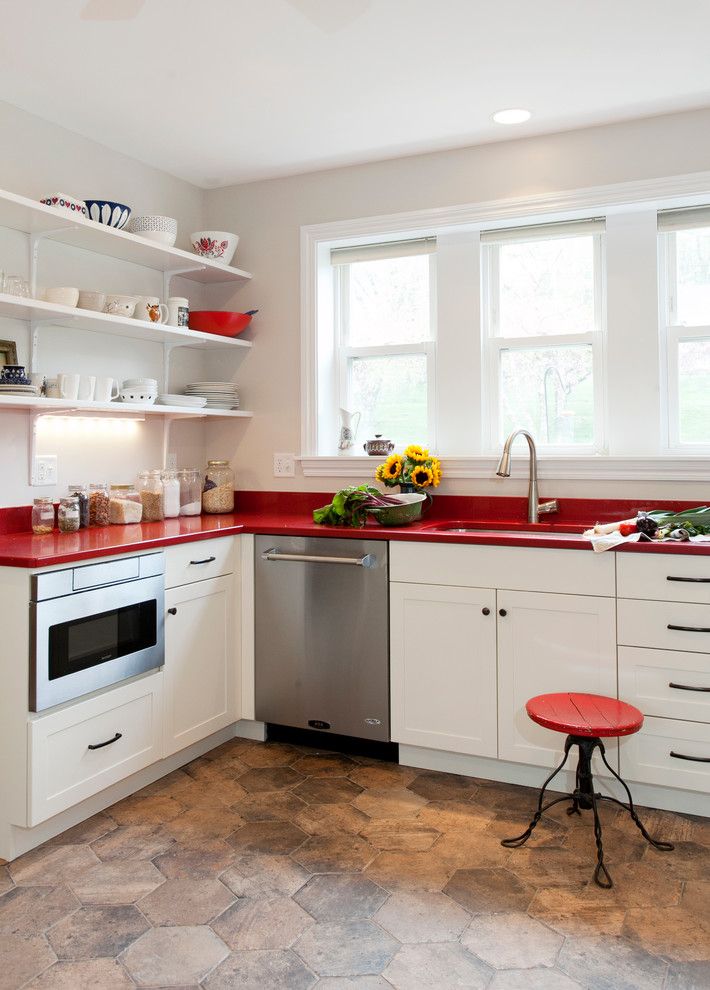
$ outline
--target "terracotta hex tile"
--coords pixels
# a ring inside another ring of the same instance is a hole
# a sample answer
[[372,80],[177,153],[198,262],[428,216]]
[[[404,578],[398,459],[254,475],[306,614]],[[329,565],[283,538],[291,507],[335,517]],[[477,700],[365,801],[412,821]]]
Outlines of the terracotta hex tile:
[[621,935],[626,913],[625,907],[601,902],[591,903],[583,899],[588,884],[576,884],[568,887],[555,887],[539,889],[527,912],[562,934],[568,936],[607,935]]
[[173,843],[167,852],[154,858],[153,863],[167,879],[197,879],[213,877],[215,878],[233,863],[236,853],[225,840],[213,839],[191,846]]
[[[668,841],[672,843],[693,842],[710,844],[710,819],[642,807],[637,807],[638,814],[650,835],[657,840]],[[620,812],[618,823],[620,827],[625,826],[631,834],[636,833],[642,841],[640,834],[628,815],[624,812]]]
[[246,822],[275,820],[296,821],[296,816],[308,806],[290,791],[249,794],[247,792],[232,805],[232,809],[243,818]]
[[411,817],[417,815],[426,804],[426,799],[412,792],[406,788],[397,788],[395,789],[373,789],[363,792],[353,803],[354,807],[367,814],[374,819],[378,818],[389,819]]
[[291,745],[275,742],[263,744],[255,744],[243,750],[239,759],[248,767],[254,768],[281,767],[292,766],[300,757],[299,751]]
[[154,795],[148,796],[132,795],[110,807],[110,813],[113,819],[120,825],[136,825],[143,826],[157,825],[174,820],[184,809],[175,798],[165,795]]
[[247,770],[248,766],[237,758],[226,760],[210,760],[205,755],[190,762],[183,768],[186,774],[195,780],[202,782],[215,781],[219,783],[233,781]]
[[[603,841],[604,853],[610,869],[617,864],[641,860],[646,850],[646,843],[636,828],[633,832],[614,826],[609,826],[603,829]],[[563,845],[565,849],[573,850],[581,856],[596,863],[596,848],[591,819],[573,820],[576,827],[569,828],[560,842],[548,844]]]
[[675,847],[673,851],[659,851],[645,843],[646,849],[643,862],[660,874],[673,879],[698,881],[703,880],[710,881],[710,850],[700,843],[680,841],[674,843]]
[[291,950],[274,950],[270,951],[253,951],[232,953],[203,983],[205,990],[233,990],[237,987],[241,990],[308,990],[316,983],[316,977]]
[[215,804],[210,806],[204,805],[192,807],[168,823],[160,827],[160,834],[174,838],[177,842],[187,845],[195,845],[207,839],[225,839],[244,824],[240,817],[225,806]]
[[379,975],[364,975],[366,976],[346,977],[327,977],[318,981],[316,985],[316,990],[391,990],[391,984],[386,981]]
[[[593,847],[585,852],[565,847],[547,846],[533,847],[529,842],[526,846],[512,850],[507,862],[508,868],[520,878],[536,886],[566,886],[579,882],[591,881],[596,863],[596,848]],[[610,857],[607,864],[611,872],[613,864]]]
[[83,907],[54,926],[48,934],[49,943],[60,960],[82,960],[103,957],[114,957],[124,950],[150,927],[139,910],[131,904],[111,907],[103,906]]
[[382,927],[401,942],[406,943],[435,942],[456,941],[471,920],[470,914],[444,894],[438,892],[416,891],[394,893],[374,916],[374,920]]
[[419,771],[411,768],[394,764],[384,764],[380,765],[364,766],[357,765],[348,774],[349,778],[364,788],[384,789],[405,787],[415,779]]
[[423,771],[408,785],[408,789],[428,800],[435,801],[464,800],[469,799],[478,792],[478,779],[434,771]]
[[313,918],[288,896],[274,898],[240,899],[214,921],[211,927],[232,950],[288,949],[304,931],[314,923]]
[[381,973],[388,964],[399,947],[399,943],[371,921],[360,920],[344,924],[324,924],[314,925],[303,934],[294,947],[295,951],[315,973],[325,976],[355,976]]
[[178,926],[196,926],[206,924],[230,906],[234,901],[234,895],[218,880],[211,878],[201,879],[180,879],[168,880],[145,897],[139,903],[140,909],[153,925]]
[[248,771],[239,778],[238,783],[250,794],[291,789],[305,778],[290,767],[278,767],[255,768]]
[[174,843],[173,838],[157,833],[155,825],[141,826],[121,826],[92,843],[91,847],[97,856],[103,861],[112,861],[132,859],[151,859],[169,849]]
[[[522,813],[531,818],[537,806],[539,795],[539,790],[535,788],[476,778],[477,789],[472,798],[473,802],[482,807],[499,811],[509,810],[518,813]],[[566,804],[561,804],[548,812],[548,817],[559,817],[566,821]],[[549,791],[549,800],[563,795]]]
[[586,904],[603,904],[609,906],[629,908],[644,907],[659,908],[678,905],[682,890],[682,882],[665,876],[662,871],[644,859],[638,862],[623,863],[614,867],[612,874],[614,886],[611,890],[603,890],[590,881],[584,886],[581,896],[581,901]]
[[642,909],[632,909],[627,912],[623,933],[629,940],[640,945],[648,951],[676,962],[710,961],[710,903],[703,914],[699,914],[685,910],[681,907],[668,907],[658,913]]
[[456,871],[443,891],[472,913],[481,913],[505,911],[525,911],[531,902],[536,889],[503,868],[492,869],[464,869]]
[[450,800],[452,801],[433,801],[423,807],[417,816],[417,820],[426,826],[436,829],[441,832],[456,831],[469,831],[488,827],[495,816],[495,812],[474,805],[468,802]]
[[0,896],[13,888],[14,884],[10,876],[8,869],[6,865],[2,865],[0,868]]
[[149,893],[165,881],[165,877],[149,862],[140,859],[98,864],[69,882],[71,889],[81,902],[88,904],[131,904]]
[[307,777],[347,776],[352,771],[357,770],[358,766],[353,760],[340,754],[328,753],[305,755],[298,759],[292,764],[294,769]]
[[389,891],[406,890],[421,890],[440,891],[447,882],[451,872],[447,865],[433,855],[432,851],[414,853],[399,851],[385,851],[380,853],[366,869],[366,875]]
[[360,834],[376,848],[382,850],[399,850],[411,852],[419,852],[429,850],[438,839],[440,835],[439,831],[429,826],[425,825],[417,819],[407,818],[397,819],[374,819],[361,829]]
[[121,960],[135,982],[140,986],[169,986],[198,983],[229,954],[227,948],[209,927],[202,926],[187,927],[166,927],[152,928],[122,954]]
[[326,835],[343,833],[358,834],[371,822],[369,816],[347,804],[318,804],[308,805],[304,804],[293,820],[301,828],[310,835]]
[[515,969],[497,972],[487,990],[580,990],[581,985],[559,970],[545,967],[526,969]]
[[12,934],[0,934],[0,959],[3,963],[0,967],[0,990],[16,990],[55,962],[56,957],[45,938],[39,935],[27,936]]
[[397,990],[458,990],[463,987],[469,990],[483,990],[488,987],[491,977],[491,970],[482,962],[457,943],[432,943],[403,946],[383,973],[384,978]]
[[484,914],[475,916],[460,940],[464,946],[494,969],[506,969],[542,966],[553,967],[564,937],[523,912],[506,912],[496,914]]
[[[243,738],[234,738],[223,743],[204,754],[204,758],[214,762],[228,765],[236,760],[241,761],[241,754],[257,745],[254,740]],[[266,745],[263,742],[259,745]]]
[[706,990],[710,983],[710,962],[695,963],[671,963],[664,990]]
[[9,872],[15,884],[27,886],[32,885],[55,885],[67,881],[80,875],[99,862],[98,858],[87,845],[74,846],[55,845],[36,848],[15,860],[9,866]]
[[513,862],[511,851],[501,846],[500,841],[483,829],[466,831],[459,830],[446,833],[436,842],[431,851],[432,856],[438,859],[451,870],[466,868],[490,868],[504,865],[509,862]]
[[230,845],[240,853],[262,853],[276,855],[291,853],[301,845],[307,837],[301,829],[289,822],[279,821],[263,821],[248,823],[228,839]]
[[259,855],[244,855],[238,857],[233,865],[219,877],[237,896],[250,898],[288,896],[295,894],[307,880],[309,875],[303,868],[287,856]]
[[566,940],[559,954],[557,964],[558,968],[580,982],[586,990],[659,990],[663,987],[668,967],[667,963],[620,938],[602,936]]
[[293,854],[293,858],[312,873],[360,872],[372,860],[377,852],[365,840],[355,835],[343,834],[312,836],[298,849]]
[[174,797],[181,788],[192,783],[191,778],[185,773],[183,769],[177,769],[149,784],[137,791],[136,794],[142,796],[147,796],[159,794],[167,794]]
[[48,841],[47,845],[56,845],[89,844],[100,837],[116,828],[116,823],[106,812],[100,812],[85,821],[81,822]]
[[310,777],[294,789],[294,793],[308,804],[350,803],[355,798],[363,793],[363,789],[347,778],[342,777]]
[[119,990],[136,987],[122,965],[116,960],[103,958],[83,961],[59,961],[26,985],[26,990],[83,990],[87,988],[94,990]]
[[369,918],[378,910],[388,897],[388,893],[362,874],[315,875],[293,898],[318,921],[340,923]]
[[[528,827],[532,818],[529,813],[515,812],[509,810],[495,811],[495,817],[490,820],[485,827],[487,832],[493,835],[499,840],[520,836]],[[586,832],[585,828],[568,830],[566,822],[561,822],[543,816],[529,841],[531,848],[538,848],[542,846],[552,845],[556,846],[567,845],[567,841],[570,831],[581,834]],[[470,805],[478,809],[481,805]],[[585,833],[585,838],[590,837]],[[491,809],[481,809],[486,811]]]
[[67,887],[62,885],[58,887],[16,887],[0,898],[0,934],[16,934],[26,936],[40,934],[74,911],[80,906],[79,902]]
[[710,916],[710,882],[706,881],[688,881],[684,885],[680,904],[684,910],[697,913],[702,916]]

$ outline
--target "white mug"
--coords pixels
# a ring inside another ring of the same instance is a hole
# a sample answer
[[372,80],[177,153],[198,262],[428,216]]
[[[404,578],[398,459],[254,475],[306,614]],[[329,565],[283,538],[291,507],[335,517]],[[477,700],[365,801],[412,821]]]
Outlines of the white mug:
[[58,381],[60,397],[64,399],[74,400],[78,399],[81,376],[78,374],[58,374]]
[[133,318],[154,323],[165,323],[168,318],[168,307],[164,304],[162,304],[157,296],[142,296],[137,299]]
[[95,388],[96,384],[96,377],[89,375],[81,375],[77,399],[90,401],[94,399]]
[[187,327],[189,324],[189,300],[184,297],[170,297],[167,301],[168,316],[166,321],[169,325],[179,327]]
[[94,401],[99,402],[109,402],[118,397],[119,392],[118,383],[111,377],[97,377],[94,394]]

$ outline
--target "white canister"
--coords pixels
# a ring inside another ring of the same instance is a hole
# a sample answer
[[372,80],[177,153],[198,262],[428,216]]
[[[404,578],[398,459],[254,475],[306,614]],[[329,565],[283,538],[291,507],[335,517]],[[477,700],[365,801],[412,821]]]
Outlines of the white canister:
[[163,489],[164,518],[174,518],[180,516],[180,484],[176,471],[163,471],[161,476]]
[[184,297],[170,297],[167,301],[167,308],[168,312],[167,323],[172,326],[181,327],[188,327],[189,323],[189,300]]

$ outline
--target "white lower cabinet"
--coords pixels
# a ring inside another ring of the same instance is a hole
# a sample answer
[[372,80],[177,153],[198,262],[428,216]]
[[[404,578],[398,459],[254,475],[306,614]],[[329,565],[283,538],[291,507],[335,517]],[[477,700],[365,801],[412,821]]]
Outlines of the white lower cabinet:
[[707,793],[710,788],[710,728],[707,724],[677,720],[669,718],[647,717],[638,733],[620,740],[620,759],[623,775],[629,782],[638,782]]
[[392,582],[390,586],[391,656],[391,717],[393,741],[466,754],[493,757],[497,756],[496,699],[496,593],[492,590]]

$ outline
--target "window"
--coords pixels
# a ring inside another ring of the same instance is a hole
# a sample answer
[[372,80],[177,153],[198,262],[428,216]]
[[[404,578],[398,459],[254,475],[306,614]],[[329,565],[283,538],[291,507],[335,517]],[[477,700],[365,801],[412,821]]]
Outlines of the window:
[[662,324],[668,371],[668,432],[670,445],[710,445],[710,208],[660,212],[658,219],[663,279],[662,294]]
[[484,364],[487,368],[491,446],[497,447],[513,429],[525,428],[548,447],[599,449],[602,443],[602,331],[603,327],[602,238],[605,222],[593,220],[490,231],[482,233]]
[[434,362],[433,279],[436,242],[434,238],[419,238],[407,241],[331,249],[331,260],[334,273],[337,397],[338,406],[360,416],[358,438],[368,439],[380,433],[400,446],[409,442],[434,443]]

